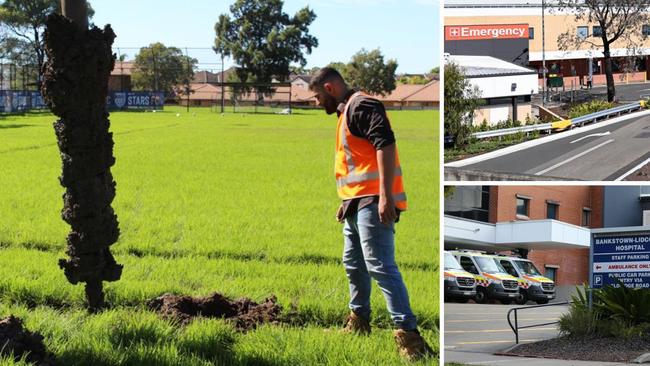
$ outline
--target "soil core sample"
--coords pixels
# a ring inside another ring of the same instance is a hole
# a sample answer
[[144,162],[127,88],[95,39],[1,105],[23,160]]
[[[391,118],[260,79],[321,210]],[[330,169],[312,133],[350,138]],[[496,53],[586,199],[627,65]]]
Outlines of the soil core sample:
[[67,237],[67,253],[70,259],[60,259],[59,264],[71,284],[84,282],[89,309],[93,312],[104,307],[103,281],[117,281],[121,276],[122,266],[117,264],[109,248],[118,239],[119,233],[117,217],[110,206],[115,196],[115,184],[110,168],[115,162],[113,155],[113,137],[109,130],[109,115],[106,104],[109,76],[116,60],[111,48],[115,35],[110,27],[86,29],[61,15],[53,14],[47,18],[44,40],[48,60],[44,65],[44,79],[41,86],[42,92],[49,107],[59,119],[54,125],[62,162],[62,174],[59,179],[64,188],[62,218],[70,225],[72,230]]

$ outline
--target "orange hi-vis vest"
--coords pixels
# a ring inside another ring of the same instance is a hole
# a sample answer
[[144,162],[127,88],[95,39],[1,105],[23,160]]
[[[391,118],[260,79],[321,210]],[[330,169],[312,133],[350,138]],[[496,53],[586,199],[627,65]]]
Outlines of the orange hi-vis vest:
[[[354,98],[367,97],[358,91],[350,97],[338,119],[336,144],[335,165],[335,172],[338,194],[342,201],[360,197],[380,195],[380,176],[376,149],[367,139],[354,136],[348,128],[347,113],[351,102]],[[394,201],[397,208],[403,211],[407,208],[406,196],[403,185],[401,168],[396,147],[395,149],[395,164],[394,179],[392,188]]]

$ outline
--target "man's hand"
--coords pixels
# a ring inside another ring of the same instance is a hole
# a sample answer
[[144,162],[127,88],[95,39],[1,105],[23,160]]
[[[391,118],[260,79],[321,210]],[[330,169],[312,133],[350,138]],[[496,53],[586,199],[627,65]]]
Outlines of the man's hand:
[[343,204],[341,204],[338,209],[335,217],[336,219],[339,223],[343,223],[344,222],[343,215]]
[[379,217],[381,222],[386,225],[393,223],[396,219],[396,212],[395,203],[393,197],[391,196],[380,195],[378,206]]

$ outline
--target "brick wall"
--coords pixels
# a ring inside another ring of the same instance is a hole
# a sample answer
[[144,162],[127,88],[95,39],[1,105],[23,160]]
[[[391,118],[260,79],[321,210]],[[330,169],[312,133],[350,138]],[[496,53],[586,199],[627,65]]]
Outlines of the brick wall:
[[580,285],[584,283],[588,283],[589,269],[589,249],[561,249],[557,250],[530,250],[528,257],[543,274],[546,271],[545,266],[557,266],[556,275],[556,285]]
[[[489,219],[492,223],[527,219],[516,214],[516,194],[530,197],[528,219],[533,220],[547,219],[547,200],[559,203],[558,220],[575,225],[581,226],[583,208],[591,208],[591,228],[602,227],[603,195],[603,189],[600,185],[596,187],[582,186],[491,186],[490,191],[490,206]],[[579,285],[588,281],[589,267],[589,249],[559,249],[555,250],[529,250],[528,257],[543,274],[547,265],[557,267],[556,274],[556,285]]]
[[580,226],[582,222],[582,211],[584,207],[591,209],[591,228],[602,227],[602,187],[578,186],[492,186],[491,190],[490,205],[490,222],[499,222],[525,219],[516,215],[516,194],[530,197],[528,218],[532,220],[547,219],[547,200],[559,203],[558,220],[564,222]]

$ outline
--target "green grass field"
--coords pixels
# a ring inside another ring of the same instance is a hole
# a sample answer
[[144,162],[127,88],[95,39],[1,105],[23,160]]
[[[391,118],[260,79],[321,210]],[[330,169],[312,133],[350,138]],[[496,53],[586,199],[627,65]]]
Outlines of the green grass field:
[[[44,334],[47,346],[64,365],[110,365],[119,364],[194,365],[225,364],[266,365],[380,365],[401,363],[392,338],[390,319],[378,287],[373,287],[373,334],[365,338],[336,333],[347,314],[348,288],[340,258],[342,251],[341,225],[333,219],[338,204],[332,172],[336,118],[319,111],[302,111],[291,116],[266,114],[218,114],[206,109],[185,110],[171,107],[156,113],[113,113],[111,119],[117,162],[112,169],[117,185],[117,196],[113,204],[120,223],[121,239],[111,248],[124,268],[122,279],[105,287],[111,309],[94,316],[84,312],[83,287],[68,284],[56,261],[64,255],[65,239],[70,227],[60,218],[62,188],[58,181],[61,165],[52,125],[55,118],[47,113],[0,117],[0,258],[0,318],[12,314],[24,318],[27,328]],[[425,338],[438,349],[439,290],[438,285],[438,111],[394,111],[389,113],[398,143],[410,207],[396,227],[396,254]],[[234,298],[245,296],[259,301],[274,293],[285,309],[294,308],[302,325],[263,326],[249,333],[238,333],[224,320],[202,320],[180,328],[144,309],[146,300],[168,292],[193,295],[206,295],[216,290]]]

